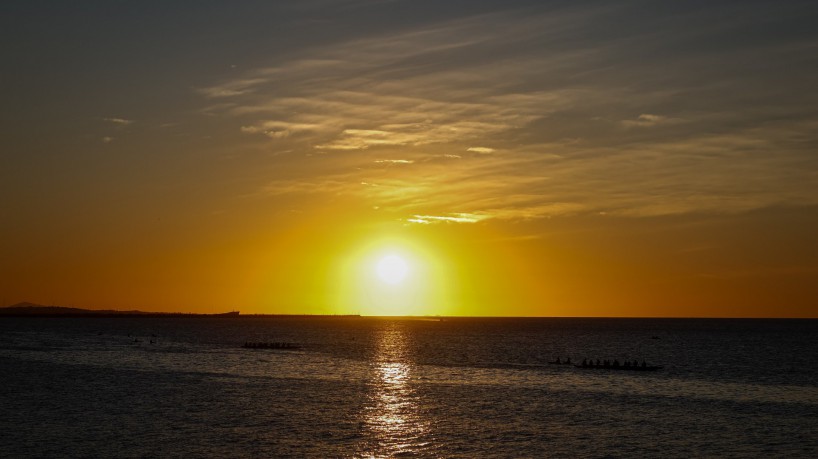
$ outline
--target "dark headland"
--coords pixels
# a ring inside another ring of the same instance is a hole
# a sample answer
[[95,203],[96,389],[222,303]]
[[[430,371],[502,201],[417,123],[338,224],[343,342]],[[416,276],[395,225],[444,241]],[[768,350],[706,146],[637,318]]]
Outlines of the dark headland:
[[213,318],[264,317],[358,317],[358,315],[330,315],[324,316],[320,315],[276,314],[249,314],[240,315],[239,311],[207,314],[199,313],[153,312],[147,312],[136,310],[121,311],[117,310],[96,310],[58,306],[46,306],[27,302],[23,302],[6,307],[0,307],[0,317],[180,317],[189,318],[208,317]]

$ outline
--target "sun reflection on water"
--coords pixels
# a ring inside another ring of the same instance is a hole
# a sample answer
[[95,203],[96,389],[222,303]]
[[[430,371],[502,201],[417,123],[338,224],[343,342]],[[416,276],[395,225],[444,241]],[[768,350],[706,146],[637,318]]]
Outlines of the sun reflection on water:
[[409,456],[427,451],[429,447],[429,422],[420,415],[420,399],[412,383],[413,364],[408,351],[408,339],[405,332],[398,324],[390,323],[382,331],[379,337],[376,354],[373,359],[373,374],[367,407],[365,408],[363,422],[367,440],[362,447],[365,456],[378,457]]

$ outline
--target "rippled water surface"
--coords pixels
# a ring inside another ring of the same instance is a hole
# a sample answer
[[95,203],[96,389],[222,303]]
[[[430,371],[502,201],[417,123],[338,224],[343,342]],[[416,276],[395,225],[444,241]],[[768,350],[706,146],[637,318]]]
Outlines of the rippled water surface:
[[[818,457],[818,320],[492,319],[401,320],[366,318],[237,318],[5,318],[0,320],[0,457],[633,457]],[[577,363],[584,358],[648,361],[665,367],[656,373],[594,370],[547,364],[552,359],[570,357]],[[243,349],[246,341],[290,342],[299,349]]]

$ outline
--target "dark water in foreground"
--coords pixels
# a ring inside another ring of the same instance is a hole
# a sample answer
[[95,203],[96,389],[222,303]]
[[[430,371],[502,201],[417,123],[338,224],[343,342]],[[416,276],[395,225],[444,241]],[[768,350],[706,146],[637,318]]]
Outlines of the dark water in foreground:
[[[540,319],[451,319],[441,322],[420,320],[253,318],[232,319],[190,318],[9,318],[0,319],[0,457],[645,457],[817,457],[818,450],[818,321],[768,320]],[[666,366],[656,373],[592,370],[546,364],[557,357],[641,360]],[[239,347],[246,341],[288,341],[303,346],[297,350],[250,350]]]

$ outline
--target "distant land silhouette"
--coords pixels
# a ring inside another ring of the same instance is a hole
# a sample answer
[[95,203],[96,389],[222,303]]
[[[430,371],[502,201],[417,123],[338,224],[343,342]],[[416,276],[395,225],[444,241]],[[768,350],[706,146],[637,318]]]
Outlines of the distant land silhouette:
[[[22,302],[6,307],[0,307],[0,317],[210,317],[231,318],[240,317],[239,311],[233,311],[222,313],[205,314],[199,313],[157,312],[147,312],[136,310],[121,311],[108,309],[104,310],[96,310],[58,306],[47,306],[26,302]],[[294,314],[246,314],[241,317],[321,317],[320,315]],[[326,317],[358,317],[358,315],[332,315]]]
[[[107,309],[105,310],[94,310],[70,307],[41,305],[28,302],[23,302],[8,307],[0,308],[0,317],[4,316],[25,317],[132,317],[137,316],[141,317],[172,316],[197,316],[202,314],[165,313],[161,312],[147,312],[135,310],[124,311]],[[206,316],[214,316],[219,314],[209,314]],[[235,312],[229,315],[239,315]]]
[[47,306],[26,302],[21,302],[8,307],[0,308],[0,315],[29,316],[58,315],[62,316],[71,315],[130,315],[153,314],[135,310],[129,311],[105,310],[93,310],[69,307],[55,306]]

